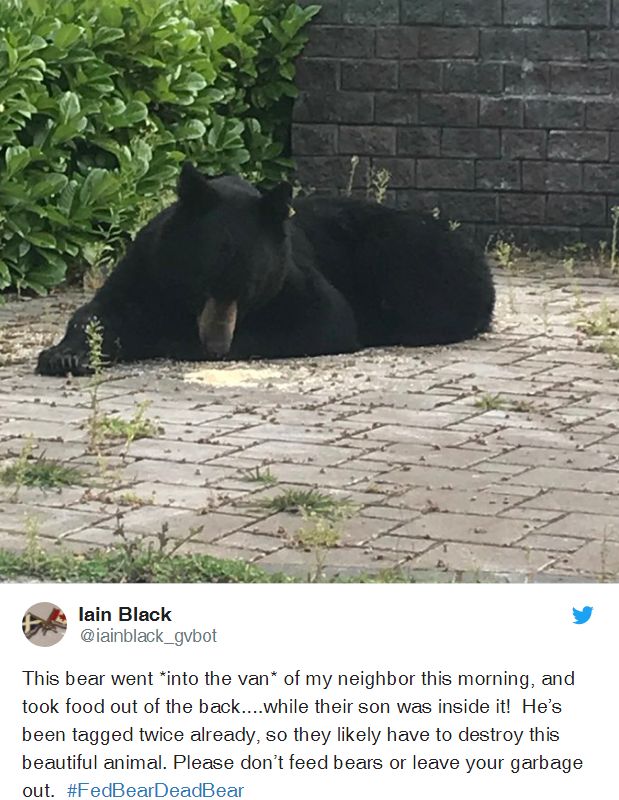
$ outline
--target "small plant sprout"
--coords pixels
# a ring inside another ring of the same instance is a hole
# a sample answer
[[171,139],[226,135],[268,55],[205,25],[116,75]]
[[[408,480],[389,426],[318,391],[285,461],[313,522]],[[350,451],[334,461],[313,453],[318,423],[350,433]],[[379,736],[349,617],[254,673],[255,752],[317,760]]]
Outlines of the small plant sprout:
[[514,271],[514,259],[516,250],[514,244],[499,237],[495,243],[492,253],[499,266],[507,271],[509,309],[514,314],[516,310],[514,288],[512,282],[512,278]]
[[615,336],[605,336],[595,348],[597,352],[603,353],[609,357],[610,365],[614,368],[619,368],[619,337]]
[[474,400],[474,406],[484,411],[495,410],[501,410],[505,408],[506,404],[505,400],[498,394],[493,395],[491,394],[484,394]]
[[134,415],[128,421],[116,416],[104,414],[99,417],[99,438],[106,440],[125,440],[127,449],[132,442],[138,439],[154,437],[162,432],[162,428],[157,424],[145,416],[150,401],[143,401],[137,405]]
[[498,238],[495,243],[493,254],[497,262],[501,268],[511,271],[514,263],[515,247],[511,242]]
[[295,543],[304,549],[313,551],[315,562],[314,572],[308,575],[308,582],[313,583],[320,582],[324,577],[324,572],[328,550],[337,546],[341,539],[341,533],[331,520],[312,514],[304,515],[307,524],[295,534]]
[[566,275],[570,280],[570,286],[574,299],[574,309],[577,310],[582,307],[582,289],[575,277],[575,260],[574,255],[563,259],[563,267]]
[[371,166],[368,170],[366,178],[366,196],[368,200],[375,200],[378,204],[383,204],[386,198],[387,191],[391,177],[391,173],[387,169],[381,168],[376,168]]
[[123,506],[130,506],[134,508],[138,508],[146,506],[153,505],[154,501],[154,496],[145,497],[141,496],[134,492],[130,491],[127,491],[120,494],[117,498],[118,505]]
[[611,237],[610,268],[611,272],[614,273],[617,268],[617,243],[619,231],[619,206],[612,206],[611,211],[612,228]]
[[250,482],[260,483],[267,486],[271,486],[277,484],[278,480],[268,467],[264,467],[256,466],[255,468],[242,470],[241,475],[243,480]]
[[577,329],[593,339],[590,349],[605,354],[609,357],[610,365],[615,368],[619,366],[619,309],[610,306],[607,302],[603,301],[595,311],[581,316],[577,323]]
[[125,420],[120,417],[103,413],[101,409],[99,390],[105,379],[103,371],[105,360],[103,353],[103,327],[97,318],[91,318],[86,327],[86,333],[89,349],[89,362],[92,373],[89,385],[90,403],[90,410],[86,425],[89,451],[101,457],[101,447],[105,441],[124,439],[126,450],[135,439],[152,437],[162,432],[161,427],[146,417],[147,401],[138,404],[134,413],[130,420]]
[[103,354],[103,327],[98,318],[94,317],[89,320],[85,330],[89,351],[89,361],[92,372],[88,388],[90,399],[90,410],[87,422],[88,440],[88,450],[93,453],[98,453],[100,448],[100,432],[99,428],[100,408],[99,389],[103,380],[104,359]]
[[597,262],[598,260],[598,274],[602,274],[604,268],[608,265],[609,261],[608,252],[608,242],[601,239],[598,243]]
[[90,366],[95,376],[101,376],[105,364],[105,360],[103,354],[103,327],[100,321],[96,317],[92,317],[87,324],[85,330],[89,351],[89,360]]
[[609,305],[607,301],[602,301],[599,307],[594,311],[588,314],[583,314],[578,321],[576,326],[578,330],[589,336],[607,336],[616,334],[619,329],[619,309]]
[[345,193],[349,198],[352,194],[356,172],[359,164],[359,157],[356,155],[352,155],[350,162],[350,167],[347,186]]

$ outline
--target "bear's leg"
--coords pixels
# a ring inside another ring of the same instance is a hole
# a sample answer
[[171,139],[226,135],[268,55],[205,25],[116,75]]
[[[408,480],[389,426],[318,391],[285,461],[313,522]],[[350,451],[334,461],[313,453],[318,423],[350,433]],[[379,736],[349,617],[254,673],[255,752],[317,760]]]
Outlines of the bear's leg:
[[87,375],[93,372],[91,361],[91,349],[96,336],[100,334],[101,365],[105,366],[117,361],[128,361],[157,356],[157,346],[151,331],[152,322],[142,308],[133,304],[109,303],[95,297],[91,302],[79,308],[70,318],[65,335],[58,344],[44,350],[39,355],[36,371],[43,375]]

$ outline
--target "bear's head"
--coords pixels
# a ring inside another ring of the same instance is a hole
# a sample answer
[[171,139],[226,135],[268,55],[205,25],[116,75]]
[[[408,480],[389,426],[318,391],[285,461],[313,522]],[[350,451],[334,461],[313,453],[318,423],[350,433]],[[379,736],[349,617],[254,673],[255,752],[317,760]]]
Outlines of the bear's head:
[[286,222],[291,213],[291,186],[283,182],[264,194],[238,176],[207,178],[187,162],[182,169],[178,186],[178,199],[163,227],[158,245],[160,260],[190,291],[203,348],[209,357],[224,357],[229,352],[237,322],[250,311],[265,304],[277,294],[283,285],[290,262]]

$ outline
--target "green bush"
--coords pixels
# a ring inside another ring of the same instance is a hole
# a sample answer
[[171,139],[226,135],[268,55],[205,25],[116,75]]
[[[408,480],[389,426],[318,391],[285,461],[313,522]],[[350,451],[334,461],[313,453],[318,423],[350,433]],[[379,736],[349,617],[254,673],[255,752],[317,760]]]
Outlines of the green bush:
[[18,0],[3,0],[0,6],[0,286],[43,293],[63,279],[69,266],[79,270],[115,260],[131,235],[168,200],[181,161],[189,157],[207,173],[241,172],[255,179],[272,181],[283,175],[289,164],[282,156],[282,140],[291,97],[295,96],[293,62],[306,40],[300,31],[319,7],[300,8],[294,0]]

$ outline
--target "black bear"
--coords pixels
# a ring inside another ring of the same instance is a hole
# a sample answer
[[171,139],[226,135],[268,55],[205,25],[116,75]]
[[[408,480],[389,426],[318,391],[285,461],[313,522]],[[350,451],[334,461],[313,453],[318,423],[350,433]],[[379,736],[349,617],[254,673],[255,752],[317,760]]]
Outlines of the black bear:
[[164,357],[186,360],[294,357],[350,352],[367,346],[443,344],[467,339],[489,329],[494,305],[494,288],[486,260],[440,220],[413,211],[389,209],[378,204],[347,198],[309,197],[292,202],[290,185],[282,184],[263,194],[238,176],[208,178],[186,163],[179,179],[178,200],[141,230],[125,255],[91,301],[73,314],[62,342],[39,353],[37,371],[44,375],[85,374],[90,371],[90,348],[86,331],[89,320],[98,319],[103,333],[103,358],[108,362]]

